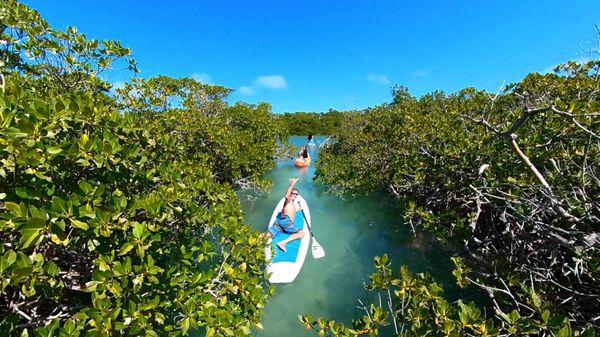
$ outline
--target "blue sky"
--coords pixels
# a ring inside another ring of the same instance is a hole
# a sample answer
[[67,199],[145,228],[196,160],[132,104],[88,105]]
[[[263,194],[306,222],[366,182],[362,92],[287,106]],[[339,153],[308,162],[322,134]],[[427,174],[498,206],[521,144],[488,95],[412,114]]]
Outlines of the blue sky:
[[[390,101],[390,88],[395,84],[407,86],[412,94],[418,96],[434,90],[453,92],[469,86],[495,91],[504,81],[508,83],[519,80],[528,73],[545,71],[566,60],[578,58],[587,45],[597,36],[595,25],[600,24],[600,0],[557,1],[301,1],[297,0],[249,1],[121,1],[23,0],[25,4],[39,11],[53,27],[63,29],[72,24],[90,38],[118,40],[131,49],[140,69],[140,76],[146,78],[158,75],[195,78],[235,89],[229,101],[270,102],[274,112],[315,111],[358,109]],[[112,75],[111,82],[128,80],[125,72]]]

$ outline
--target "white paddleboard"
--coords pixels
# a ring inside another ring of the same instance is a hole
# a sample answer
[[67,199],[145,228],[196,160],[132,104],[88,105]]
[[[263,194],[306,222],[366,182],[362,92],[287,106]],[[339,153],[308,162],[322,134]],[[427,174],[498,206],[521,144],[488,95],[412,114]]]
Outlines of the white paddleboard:
[[[307,225],[306,220],[312,225],[309,208],[305,200],[298,194],[295,201],[297,209],[299,203],[307,219],[304,218],[301,211],[295,213],[295,223],[297,226],[301,222],[303,226],[304,238],[290,242],[286,246],[286,253],[276,247],[275,243],[280,241],[286,235],[280,234],[273,238],[273,242],[266,249],[265,253],[269,262],[267,266],[267,271],[270,275],[269,281],[272,283],[290,283],[298,276],[306,257],[310,241],[310,233]],[[269,222],[268,228],[272,227],[283,209],[285,198],[282,198],[274,209],[272,216]]]

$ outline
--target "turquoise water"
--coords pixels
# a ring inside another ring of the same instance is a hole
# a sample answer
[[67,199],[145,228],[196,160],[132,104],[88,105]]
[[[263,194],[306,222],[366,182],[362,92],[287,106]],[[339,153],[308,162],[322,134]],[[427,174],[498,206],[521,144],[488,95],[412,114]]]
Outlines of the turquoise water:
[[[316,238],[326,251],[326,257],[314,260],[309,249],[303,268],[293,284],[276,284],[276,292],[265,308],[262,322],[264,330],[255,332],[255,336],[318,336],[313,332],[306,331],[297,318],[298,314],[311,313],[316,317],[321,316],[350,324],[352,318],[361,316],[365,313],[355,307],[360,304],[356,298],[369,299],[363,288],[363,281],[368,283],[368,275],[373,272],[373,257],[386,253],[392,258],[394,269],[406,264],[413,272],[428,272],[442,284],[450,300],[458,296],[470,298],[469,294],[459,294],[451,274],[452,264],[449,258],[453,253],[420,233],[416,238],[409,229],[402,224],[402,217],[398,210],[393,208],[390,200],[382,196],[375,196],[344,199],[326,192],[326,187],[314,181],[314,163],[318,158],[318,147],[313,147],[309,152],[313,160],[309,167],[303,169],[295,168],[291,159],[278,164],[267,176],[273,181],[274,185],[270,192],[254,198],[240,193],[246,223],[259,231],[265,231],[274,207],[283,196],[291,177],[301,177],[296,186],[308,204],[312,218],[311,225]],[[306,144],[306,137],[292,137],[290,141],[292,145],[299,147]],[[320,144],[326,137],[316,137],[316,143]]]

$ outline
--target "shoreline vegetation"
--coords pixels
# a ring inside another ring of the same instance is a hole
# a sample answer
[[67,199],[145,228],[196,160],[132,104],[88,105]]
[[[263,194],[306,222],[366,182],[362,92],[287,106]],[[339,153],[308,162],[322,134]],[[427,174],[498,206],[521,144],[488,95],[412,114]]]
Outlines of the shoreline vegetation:
[[129,51],[117,42],[91,40],[72,27],[64,31],[54,30],[33,10],[13,0],[1,2],[0,50],[6,84],[0,95],[0,148],[2,165],[0,169],[0,275],[2,282],[0,300],[0,336],[181,336],[195,329],[208,336],[251,335],[251,329],[261,328],[260,316],[271,290],[264,271],[263,242],[255,231],[244,225],[235,188],[268,188],[269,183],[259,177],[273,167],[278,143],[288,137],[274,121],[268,104],[226,104],[225,99],[231,90],[218,86],[206,85],[187,78],[175,79],[162,76],[149,79],[136,79],[115,90],[99,75],[117,69],[138,71]]
[[343,119],[347,116],[348,112],[342,112],[331,109],[327,113],[305,112],[299,112],[279,114],[274,115],[276,119],[286,126],[290,136],[297,135],[301,136],[316,135],[329,135],[333,133],[342,125]]
[[116,41],[94,41],[72,27],[62,31],[53,29],[37,12],[14,0],[0,2],[0,54],[2,78],[0,128],[0,336],[185,336],[196,330],[206,336],[252,336],[252,329],[261,329],[262,310],[274,290],[265,276],[264,240],[244,223],[235,189],[268,189],[271,183],[259,177],[272,168],[289,134],[327,134],[334,140],[321,150],[315,177],[339,194],[387,193],[393,195],[411,230],[429,232],[440,240],[465,248],[452,258],[458,285],[482,288],[491,298],[494,312],[486,312],[473,303],[447,302],[439,285],[430,276],[396,268],[386,255],[377,257],[366,290],[379,295],[377,303],[360,303],[366,313],[350,326],[308,314],[300,315],[300,324],[322,336],[375,336],[392,330],[396,335],[499,336],[592,336],[600,330],[600,171],[600,61],[568,62],[549,74],[533,73],[495,93],[469,88],[450,94],[437,91],[416,99],[403,86],[392,89],[392,102],[361,111],[273,115],[269,104],[226,103],[230,89],[185,78],[157,77],[133,80],[116,89],[102,78],[112,71],[138,72],[130,50]]
[[412,231],[427,230],[440,240],[464,247],[453,259],[458,285],[479,287],[488,294],[493,304],[493,312],[486,315],[472,303],[446,303],[437,284],[425,275],[413,275],[406,269],[394,273],[386,256],[378,257],[375,262],[376,270],[365,289],[378,292],[384,299],[383,303],[364,306],[366,316],[356,320],[351,329],[333,321],[302,316],[300,321],[308,327],[332,335],[353,336],[371,333],[386,325],[393,325],[396,334],[423,335],[496,335],[529,334],[555,336],[588,335],[600,328],[600,204],[600,182],[599,178],[600,158],[600,61],[567,62],[548,74],[531,73],[520,82],[507,85],[495,93],[468,88],[452,94],[435,92],[416,98],[404,87],[394,87],[392,102],[350,114],[331,136],[335,141],[323,150],[316,165],[316,179],[330,186],[333,193],[366,194],[381,190],[395,197]]

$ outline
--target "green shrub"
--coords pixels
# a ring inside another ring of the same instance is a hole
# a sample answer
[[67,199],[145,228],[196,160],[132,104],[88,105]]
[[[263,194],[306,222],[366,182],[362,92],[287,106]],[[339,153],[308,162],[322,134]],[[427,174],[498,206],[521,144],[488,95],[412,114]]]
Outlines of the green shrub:
[[269,183],[260,179],[260,175],[273,166],[278,142],[282,142],[287,134],[280,122],[276,121],[272,114],[270,105],[265,103],[254,105],[240,103],[230,106],[224,101],[231,90],[218,86],[202,84],[188,78],[176,79],[161,76],[147,80],[137,80],[118,90],[118,103],[127,110],[141,117],[145,128],[154,133],[171,135],[174,142],[168,149],[172,156],[183,156],[192,160],[207,161],[217,181],[242,186],[254,185],[265,188]]
[[598,232],[600,220],[600,183],[598,179],[600,163],[600,102],[597,93],[600,62],[592,61],[580,64],[571,62],[558,68],[556,73],[542,75],[533,73],[497,94],[467,89],[448,95],[437,91],[414,99],[404,87],[394,88],[394,102],[366,110],[345,120],[344,125],[333,134],[334,142],[322,152],[316,165],[318,178],[340,192],[365,193],[381,189],[397,197],[398,204],[411,228],[428,230],[440,238],[464,247],[462,254],[473,268],[473,281],[487,289],[501,289],[492,291],[498,310],[516,309],[525,317],[533,312],[523,304],[530,297],[527,289],[534,287],[542,297],[575,322],[595,324],[599,303],[600,255]]
[[[228,106],[224,99],[231,90],[186,79],[173,79],[163,76],[148,81],[135,80],[124,88],[136,91],[135,100],[107,96],[109,85],[99,78],[100,73],[123,61],[135,72],[135,63],[119,42],[90,40],[71,27],[64,32],[53,30],[35,11],[13,0],[0,3],[1,39],[7,42],[0,49],[7,85],[0,95],[0,292],[0,335],[73,336],[111,336],[115,335],[180,336],[195,328],[207,335],[249,335],[251,327],[260,327],[260,315],[267,296],[262,240],[244,224],[234,186],[268,185],[258,177],[271,167],[282,131],[272,120],[268,104]],[[176,99],[171,106],[162,99]]]
[[287,113],[275,116],[286,128],[291,135],[328,135],[333,133],[337,128],[341,127],[343,119],[348,117],[352,112],[341,112],[330,109],[327,113],[311,113],[303,112]]
[[[231,331],[248,335],[250,327],[259,325],[260,309],[265,302],[262,244],[254,232],[242,224],[239,204],[231,187],[214,180],[212,155],[187,157],[184,152],[172,152],[180,140],[172,134],[148,132],[136,116],[124,115],[96,100],[92,94],[48,95],[43,100],[24,89],[13,86],[10,80],[7,92],[2,97],[0,186],[2,192],[0,275],[2,279],[2,302],[11,304],[3,309],[2,330],[8,333],[17,333],[23,327],[47,326],[35,330],[42,337],[82,330],[91,336],[110,335],[118,331],[134,334],[178,335],[201,325],[209,333],[227,334]],[[250,163],[252,169],[259,171],[267,168]],[[230,129],[222,138],[237,137]],[[239,173],[223,170],[232,177]]]
[[102,74],[112,69],[127,69],[137,73],[137,67],[129,49],[124,47],[117,41],[101,41],[88,38],[74,27],[69,27],[63,31],[53,29],[40,15],[37,11],[31,9],[15,0],[3,0],[0,4],[0,42],[0,71],[5,75],[15,73],[27,74],[31,89],[42,92],[49,90],[56,92],[65,93],[75,91],[107,91],[111,87],[101,78]]
[[445,299],[442,287],[426,273],[413,274],[404,265],[396,272],[392,270],[390,260],[385,256],[375,257],[375,271],[370,277],[370,283],[365,285],[366,290],[380,299],[374,303],[361,303],[360,307],[365,311],[365,315],[353,320],[352,327],[347,327],[342,323],[324,318],[315,319],[309,314],[299,316],[300,322],[309,330],[313,329],[321,336],[333,336],[337,337],[390,335],[399,336],[495,336],[523,335],[536,335],[564,337],[571,336],[596,336],[591,326],[579,329],[573,328],[568,318],[550,311],[542,301],[533,294],[528,304],[535,308],[532,315],[523,318],[516,309],[508,313],[496,312],[496,320],[472,303],[465,303],[461,300],[452,303]]

